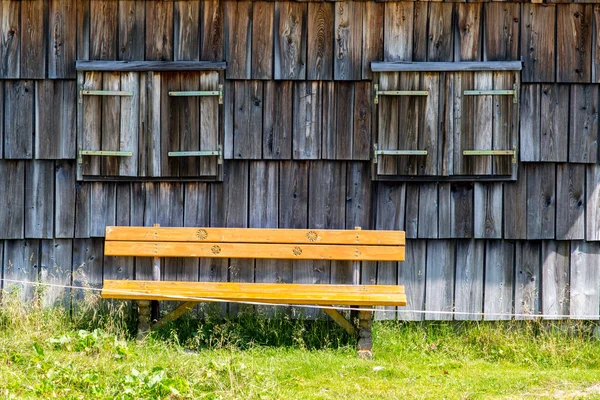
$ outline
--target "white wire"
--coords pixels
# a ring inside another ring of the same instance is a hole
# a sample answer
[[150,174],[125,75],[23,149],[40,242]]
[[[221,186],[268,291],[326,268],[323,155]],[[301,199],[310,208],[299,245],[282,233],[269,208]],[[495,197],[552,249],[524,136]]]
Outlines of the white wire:
[[[170,294],[169,296],[171,300],[223,303],[233,303],[251,305],[304,308],[329,309],[333,309],[343,311],[370,311],[390,313],[408,314],[441,315],[466,316],[493,317],[511,317],[533,319],[579,319],[584,320],[599,319],[599,315],[538,314],[500,313],[472,312],[448,311],[412,310],[398,309],[389,309],[327,306],[325,305],[315,305],[297,304],[299,305],[259,302],[255,301],[233,300],[174,295]],[[55,284],[43,282],[37,282],[16,280],[3,278],[0,281],[11,283],[38,286],[44,286],[68,289],[84,290],[101,292],[104,289],[85,286],[79,286]],[[111,294],[125,294],[151,298],[155,296],[147,293],[138,292],[127,290],[117,290],[111,289]]]

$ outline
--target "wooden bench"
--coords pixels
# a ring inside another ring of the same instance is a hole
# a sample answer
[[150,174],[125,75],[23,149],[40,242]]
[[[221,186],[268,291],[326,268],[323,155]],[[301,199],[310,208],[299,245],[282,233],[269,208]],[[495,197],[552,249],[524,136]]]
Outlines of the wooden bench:
[[[180,301],[184,303],[158,321],[158,314],[152,327],[158,327],[169,321],[173,321],[197,303],[205,301],[227,301],[294,305],[347,306],[362,307],[407,305],[403,286],[393,285],[359,285],[360,261],[404,261],[405,235],[403,231],[338,230],[312,229],[196,228],[164,228],[155,227],[106,227],[105,256],[153,257],[153,281],[105,280],[102,292],[102,298],[138,300],[139,313],[139,334],[144,335],[150,328],[150,301],[161,300]],[[193,257],[308,260],[345,260],[352,261],[354,285],[214,282],[179,282],[160,281],[160,257]],[[358,329],[337,310],[329,308],[323,310],[349,333],[359,337],[359,353],[370,356],[372,311],[359,311],[358,316]]]

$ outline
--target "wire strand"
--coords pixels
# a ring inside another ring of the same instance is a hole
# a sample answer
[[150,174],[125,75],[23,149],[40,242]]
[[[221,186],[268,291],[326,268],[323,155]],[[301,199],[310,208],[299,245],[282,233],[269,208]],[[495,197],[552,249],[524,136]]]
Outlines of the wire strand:
[[[263,306],[286,307],[318,309],[332,309],[340,311],[372,311],[380,313],[412,314],[435,315],[466,316],[491,317],[508,317],[532,319],[577,319],[586,320],[599,319],[599,315],[536,314],[514,313],[497,313],[475,312],[447,311],[419,310],[369,308],[317,305],[274,303],[240,300],[233,300],[190,296],[168,295],[173,298],[168,301],[192,301],[212,303],[231,303]],[[44,282],[38,282],[26,281],[3,278],[0,280],[9,283],[36,286],[41,286],[100,292],[104,289],[87,286],[80,286],[56,284]],[[123,294],[139,296],[139,297],[152,299],[153,295],[146,293],[124,290],[111,290],[111,294]]]

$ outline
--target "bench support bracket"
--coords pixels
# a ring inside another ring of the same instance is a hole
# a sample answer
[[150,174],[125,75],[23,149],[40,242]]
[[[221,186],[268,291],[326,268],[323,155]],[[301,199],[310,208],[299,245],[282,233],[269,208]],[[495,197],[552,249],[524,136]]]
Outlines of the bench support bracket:
[[349,321],[338,311],[334,309],[324,308],[323,311],[327,314],[339,325],[350,335],[357,338],[358,331],[353,324]]
[[188,301],[184,302],[166,315],[153,324],[152,325],[152,331],[160,328],[167,324],[167,323],[172,322],[179,318],[188,311],[198,304],[200,302],[194,301]]
[[368,359],[372,359],[372,333],[371,331],[373,319],[373,311],[359,311],[358,316],[358,326],[359,330],[358,337],[358,354],[359,358]]
[[151,301],[141,300],[137,302],[138,308],[138,326],[137,339],[140,340],[144,339],[150,330],[150,309]]

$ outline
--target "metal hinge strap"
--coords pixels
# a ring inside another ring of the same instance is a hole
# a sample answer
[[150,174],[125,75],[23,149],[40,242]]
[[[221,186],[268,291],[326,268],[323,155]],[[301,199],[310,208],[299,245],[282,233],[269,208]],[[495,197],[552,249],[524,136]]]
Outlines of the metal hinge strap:
[[428,150],[379,150],[377,144],[373,144],[373,163],[376,164],[378,163],[378,157],[382,155],[395,156],[423,156],[428,154]]
[[215,96],[219,96],[219,104],[223,104],[223,86],[219,84],[218,90],[208,91],[168,91],[168,95],[172,97],[194,97]]
[[387,95],[392,96],[429,96],[429,91],[407,90],[391,90],[379,91],[379,84],[374,84],[374,103],[377,104],[379,103],[379,96]]

